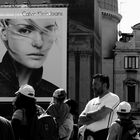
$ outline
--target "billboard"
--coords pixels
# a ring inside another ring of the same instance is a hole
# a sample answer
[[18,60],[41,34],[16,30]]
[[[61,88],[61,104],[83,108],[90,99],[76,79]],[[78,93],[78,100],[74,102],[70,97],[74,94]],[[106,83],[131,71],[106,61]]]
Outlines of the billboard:
[[[0,48],[0,69],[5,69],[2,71],[0,71],[0,89],[1,87],[0,96],[0,102],[8,102],[13,100],[14,93],[16,88],[14,88],[26,83],[37,84],[41,81],[43,82],[38,86],[36,90],[41,88],[41,92],[38,91],[37,100],[40,101],[50,101],[51,95],[51,91],[55,86],[63,88],[66,90],[67,80],[67,7],[45,7],[31,8],[25,7],[27,8],[21,7],[17,8],[0,8],[0,22],[1,20],[0,29],[1,33]],[[34,75],[32,74],[31,70],[35,70]],[[42,92],[43,90],[47,92],[45,93]],[[43,75],[42,72],[42,66],[43,68]],[[9,81],[9,86],[7,82],[7,81]],[[14,67],[12,66],[14,62]]]

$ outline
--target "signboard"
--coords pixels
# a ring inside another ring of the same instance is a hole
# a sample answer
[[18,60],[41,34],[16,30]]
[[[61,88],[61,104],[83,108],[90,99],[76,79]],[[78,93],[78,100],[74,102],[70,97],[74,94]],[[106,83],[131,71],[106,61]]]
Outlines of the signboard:
[[[7,49],[12,58],[26,67],[38,69],[39,67],[43,66],[43,72],[42,79],[51,83],[66,90],[67,72],[67,8],[63,7],[59,8],[53,7],[26,8],[22,7],[18,8],[0,8],[0,16],[1,24],[0,29],[1,33],[0,50],[0,60],[1,63]],[[0,102],[10,101],[14,98],[8,96],[4,96],[0,94]],[[37,101],[50,101],[50,97],[42,96],[38,96]],[[21,76],[18,78],[19,82],[24,83],[27,79]],[[26,80],[24,81],[20,81],[20,78]],[[8,39],[8,43],[6,43],[7,41]],[[28,58],[25,57],[28,56]]]

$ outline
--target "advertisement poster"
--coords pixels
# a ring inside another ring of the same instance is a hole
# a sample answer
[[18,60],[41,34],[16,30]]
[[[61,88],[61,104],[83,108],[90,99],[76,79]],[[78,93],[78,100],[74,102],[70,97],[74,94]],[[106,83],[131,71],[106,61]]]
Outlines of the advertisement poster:
[[[0,61],[2,64],[0,68],[6,70],[0,71],[0,87],[2,87],[0,93],[0,102],[11,101],[13,98],[14,94],[12,90],[13,89],[12,84],[15,86],[23,84],[30,80],[32,84],[38,77],[44,80],[41,85],[42,90],[44,87],[44,91],[52,85],[66,89],[67,73],[67,8],[63,7],[59,8],[60,7],[54,8],[48,7],[40,8],[0,8],[0,29],[1,33],[0,48]],[[46,92],[46,93],[40,95],[36,95],[38,101],[50,101],[51,97],[51,94]],[[12,64],[13,60],[19,64],[16,65],[24,65],[28,70],[20,70],[21,67],[15,68],[14,73]],[[27,76],[31,74],[27,71],[31,69],[36,69],[36,73],[31,79]],[[7,81],[5,80],[9,80],[9,84],[12,83],[7,89]],[[41,74],[42,70],[41,67],[43,67],[43,74]],[[51,83],[47,86],[46,82]],[[7,90],[11,91],[9,95]],[[12,62],[8,60],[12,58]],[[7,69],[3,68],[4,65]],[[3,85],[5,81],[6,85]],[[6,53],[8,50],[8,54]]]

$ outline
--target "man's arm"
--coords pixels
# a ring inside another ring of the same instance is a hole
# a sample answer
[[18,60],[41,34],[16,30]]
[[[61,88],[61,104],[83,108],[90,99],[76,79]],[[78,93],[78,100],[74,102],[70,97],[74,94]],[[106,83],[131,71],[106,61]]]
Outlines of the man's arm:
[[112,109],[111,109],[107,107],[104,106],[99,109],[99,110],[86,113],[82,112],[84,113],[81,113],[80,117],[79,115],[79,120],[78,121],[79,125],[88,125],[92,123],[103,119],[108,113],[112,112]]

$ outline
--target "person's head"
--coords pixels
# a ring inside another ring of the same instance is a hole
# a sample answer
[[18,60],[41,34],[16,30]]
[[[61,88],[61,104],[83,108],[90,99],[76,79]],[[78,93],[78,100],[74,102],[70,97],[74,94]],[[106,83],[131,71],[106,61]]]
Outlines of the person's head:
[[8,51],[12,58],[24,66],[28,68],[40,68],[43,64],[47,56],[47,55],[53,44],[55,39],[55,32],[57,25],[55,19],[5,19],[0,21],[2,21],[2,23],[3,27],[1,31],[1,37]]
[[101,74],[97,74],[93,76],[93,80],[92,83],[93,89],[95,93],[97,96],[101,96],[103,93],[109,89],[109,77],[105,75]]
[[123,101],[118,105],[117,109],[117,113],[119,118],[122,119],[129,119],[131,115],[131,106],[128,102],[124,101]]
[[16,93],[15,92],[16,96],[13,102],[13,107],[14,105],[15,109],[19,109],[23,108],[27,109],[31,107],[35,106],[36,102],[35,95],[35,91],[33,87],[29,85],[25,84],[26,85],[21,86],[17,92]]
[[67,96],[67,94],[64,89],[60,88],[58,89],[56,89],[53,94],[53,102],[56,103],[60,103],[64,102]]
[[68,99],[64,102],[69,106],[70,110],[70,113],[73,115],[78,115],[78,104],[75,100],[71,99]]

